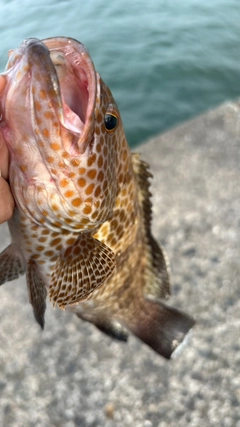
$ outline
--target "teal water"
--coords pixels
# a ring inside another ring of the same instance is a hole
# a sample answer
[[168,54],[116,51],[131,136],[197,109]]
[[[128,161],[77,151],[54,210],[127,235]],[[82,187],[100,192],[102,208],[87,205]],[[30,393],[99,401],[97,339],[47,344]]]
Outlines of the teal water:
[[59,0],[39,1],[34,4],[33,0],[7,1],[0,0],[1,9],[0,22],[1,45],[0,50],[0,70],[4,69],[7,59],[7,49],[15,48],[27,37],[45,38],[58,35],[74,37],[86,45],[92,57],[96,68],[111,89],[120,109],[129,143],[133,146],[149,138],[226,100],[240,97],[240,0],[183,0],[179,1],[161,0],[136,1],[118,0],[107,1],[93,0],[86,1],[72,0],[63,1]]

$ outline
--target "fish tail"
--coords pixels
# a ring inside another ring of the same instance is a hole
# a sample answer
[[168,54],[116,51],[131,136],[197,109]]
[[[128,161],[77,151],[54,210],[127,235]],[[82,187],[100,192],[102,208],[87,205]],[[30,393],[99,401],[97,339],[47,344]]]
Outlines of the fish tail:
[[195,322],[193,319],[186,314],[164,304],[161,301],[153,302],[149,300],[145,300],[141,311],[138,315],[137,321],[132,325],[129,328],[138,338],[144,342],[159,354],[169,360],[173,352],[183,341],[187,333],[191,329]]

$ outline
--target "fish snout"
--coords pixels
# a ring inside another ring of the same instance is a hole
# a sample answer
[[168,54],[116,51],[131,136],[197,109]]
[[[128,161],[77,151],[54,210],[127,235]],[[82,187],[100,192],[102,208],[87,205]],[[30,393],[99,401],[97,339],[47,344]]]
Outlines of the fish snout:
[[24,40],[23,45],[25,48],[26,52],[31,55],[36,55],[36,59],[37,57],[38,59],[39,55],[49,55],[49,51],[45,44],[40,40],[36,38],[28,38]]

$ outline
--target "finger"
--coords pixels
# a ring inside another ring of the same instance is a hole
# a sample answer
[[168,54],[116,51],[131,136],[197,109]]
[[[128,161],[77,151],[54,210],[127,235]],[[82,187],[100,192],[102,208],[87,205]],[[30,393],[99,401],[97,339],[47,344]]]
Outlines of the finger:
[[0,75],[0,93],[1,93],[5,86],[6,82],[6,80],[3,75]]
[[9,159],[9,152],[3,137],[1,131],[0,132],[0,164],[1,176],[6,179],[8,179],[8,175]]
[[10,188],[7,182],[1,176],[0,178],[0,224],[10,219],[13,214],[14,208],[15,203],[11,193]]
[[[2,176],[6,179],[8,178],[8,171],[9,159],[8,150],[2,134],[0,130],[0,168]],[[0,75],[0,95],[6,84],[6,80],[4,76]]]

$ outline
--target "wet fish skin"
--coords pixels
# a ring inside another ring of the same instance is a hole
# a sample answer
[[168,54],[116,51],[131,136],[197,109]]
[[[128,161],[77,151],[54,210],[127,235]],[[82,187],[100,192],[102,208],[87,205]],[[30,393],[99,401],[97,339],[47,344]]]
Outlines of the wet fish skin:
[[169,358],[194,323],[192,318],[162,303],[170,294],[169,278],[163,252],[151,234],[152,211],[150,199],[149,182],[151,176],[148,165],[141,160],[139,155],[130,153],[118,108],[110,91],[94,68],[91,58],[82,44],[70,38],[60,37],[43,40],[28,39],[17,49],[11,53],[4,75],[7,83],[0,100],[2,118],[0,130],[10,150],[10,183],[16,203],[15,216],[8,222],[13,243],[0,254],[0,284],[16,278],[25,272],[30,300],[37,321],[43,328],[47,294],[54,306],[72,311],[84,320],[94,323],[100,330],[117,339],[126,341],[129,330],[164,357]]

